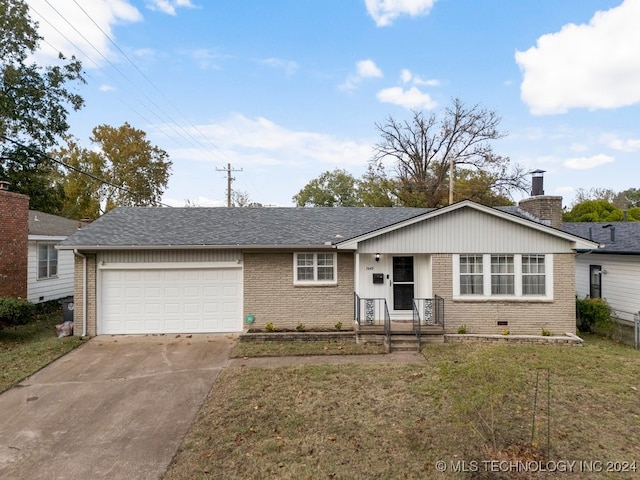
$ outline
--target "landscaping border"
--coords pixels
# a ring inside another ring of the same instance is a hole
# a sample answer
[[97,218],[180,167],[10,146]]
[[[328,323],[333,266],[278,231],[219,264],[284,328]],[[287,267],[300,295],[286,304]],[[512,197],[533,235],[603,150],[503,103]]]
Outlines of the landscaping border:
[[323,341],[332,342],[351,341],[355,342],[355,331],[337,331],[335,332],[247,332],[240,334],[239,341],[244,342],[304,342]]
[[556,344],[582,346],[584,340],[573,333],[565,333],[565,335],[548,336],[534,335],[491,335],[469,334],[445,334],[445,343],[502,343],[525,344]]

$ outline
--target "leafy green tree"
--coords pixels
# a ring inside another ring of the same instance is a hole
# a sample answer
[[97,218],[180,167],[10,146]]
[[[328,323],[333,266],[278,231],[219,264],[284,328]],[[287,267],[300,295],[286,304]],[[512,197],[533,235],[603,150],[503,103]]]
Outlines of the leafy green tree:
[[563,221],[568,222],[614,222],[623,220],[623,213],[621,209],[617,208],[611,203],[605,200],[588,200],[575,205],[570,211],[563,214]]
[[[486,187],[502,198],[514,191],[524,191],[528,190],[527,172],[519,165],[510,166],[510,158],[497,155],[493,150],[492,143],[507,135],[498,129],[500,118],[496,113],[478,105],[468,107],[458,99],[454,99],[452,105],[444,110],[440,118],[433,114],[427,117],[423,112],[414,111],[410,121],[401,121],[389,116],[383,124],[375,124],[382,139],[375,147],[375,152],[371,162],[375,166],[382,165],[384,160],[391,158],[394,164],[398,204],[408,206],[436,207],[450,203],[449,175],[453,175],[454,192],[457,177],[470,175],[466,171],[478,174],[486,183]],[[473,190],[471,198],[481,200],[485,193]]]
[[311,181],[297,194],[293,196],[293,200],[297,206],[301,207],[308,206],[321,206],[328,207],[345,206],[349,207],[362,205],[358,197],[355,178],[345,170],[336,168],[335,170],[325,172],[315,179]]
[[367,171],[357,182],[358,194],[360,202],[363,206],[380,207],[389,207],[397,205],[397,182],[389,178],[381,164],[370,163]]
[[603,200],[609,203],[615,204],[616,195],[617,195],[615,191],[609,188],[594,187],[588,189],[578,188],[575,193],[573,205],[575,205],[591,200]]
[[[60,189],[56,187],[55,178],[58,172],[56,167],[38,155],[35,151],[47,151],[70,129],[67,120],[70,109],[79,110],[84,104],[82,97],[71,90],[68,85],[77,82],[84,83],[80,62],[72,57],[68,63],[61,53],[59,65],[41,66],[28,61],[30,55],[36,52],[41,39],[37,31],[37,23],[30,19],[28,5],[24,0],[0,0],[0,178],[7,178],[13,185],[12,190],[32,196],[31,207],[40,209],[46,212],[57,213],[60,207]],[[23,148],[15,141],[28,147]]]
[[106,125],[101,125],[93,129],[91,140],[98,149],[90,150],[79,147],[73,139],[67,139],[67,146],[56,152],[64,162],[109,183],[102,182],[73,171],[63,179],[64,192],[70,197],[65,204],[65,212],[76,212],[74,216],[96,218],[101,214],[117,206],[158,206],[169,179],[172,164],[167,153],[147,140],[146,133],[127,124],[117,128]]

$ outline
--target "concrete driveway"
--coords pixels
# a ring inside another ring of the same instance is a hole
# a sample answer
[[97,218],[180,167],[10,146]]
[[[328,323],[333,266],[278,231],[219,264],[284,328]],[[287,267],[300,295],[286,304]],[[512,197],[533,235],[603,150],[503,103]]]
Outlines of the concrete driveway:
[[222,368],[226,365],[235,337],[231,335],[194,335],[168,336],[138,336],[96,337],[24,381],[18,386],[0,395],[0,479],[159,479],[168,466]]

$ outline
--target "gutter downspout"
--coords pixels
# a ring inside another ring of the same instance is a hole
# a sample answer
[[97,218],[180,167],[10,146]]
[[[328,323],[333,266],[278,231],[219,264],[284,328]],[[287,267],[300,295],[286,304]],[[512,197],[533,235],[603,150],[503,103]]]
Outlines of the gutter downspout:
[[74,254],[83,259],[83,274],[82,297],[83,306],[82,319],[83,327],[82,334],[82,338],[85,338],[87,334],[87,257],[79,252],[77,249],[74,249]]

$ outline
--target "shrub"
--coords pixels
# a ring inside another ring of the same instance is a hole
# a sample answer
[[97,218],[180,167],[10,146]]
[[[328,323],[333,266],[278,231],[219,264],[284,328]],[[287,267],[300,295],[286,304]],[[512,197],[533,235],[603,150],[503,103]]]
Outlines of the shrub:
[[276,328],[272,322],[270,322],[266,324],[265,329],[268,332],[273,332],[277,329]]
[[503,329],[505,330],[502,330],[501,334],[504,336],[506,336],[510,334],[510,331],[507,329]]
[[340,321],[336,323],[334,327],[336,331],[340,331],[341,330],[343,325]]
[[542,328],[542,333],[541,331],[542,336],[551,336],[551,331],[548,330],[544,328]]
[[10,326],[14,326],[27,324],[32,317],[35,311],[35,305],[27,300],[5,297],[0,298],[0,329]]
[[578,322],[578,329],[583,332],[589,332],[594,325],[607,330],[612,324],[611,314],[612,312],[610,305],[604,299],[598,298],[586,298],[582,299],[576,298],[576,313]]
[[457,333],[460,334],[465,334],[467,333],[467,329],[466,325],[462,325],[458,328]]
[[305,325],[300,322],[296,327],[296,330],[299,332],[301,332],[305,330]]

